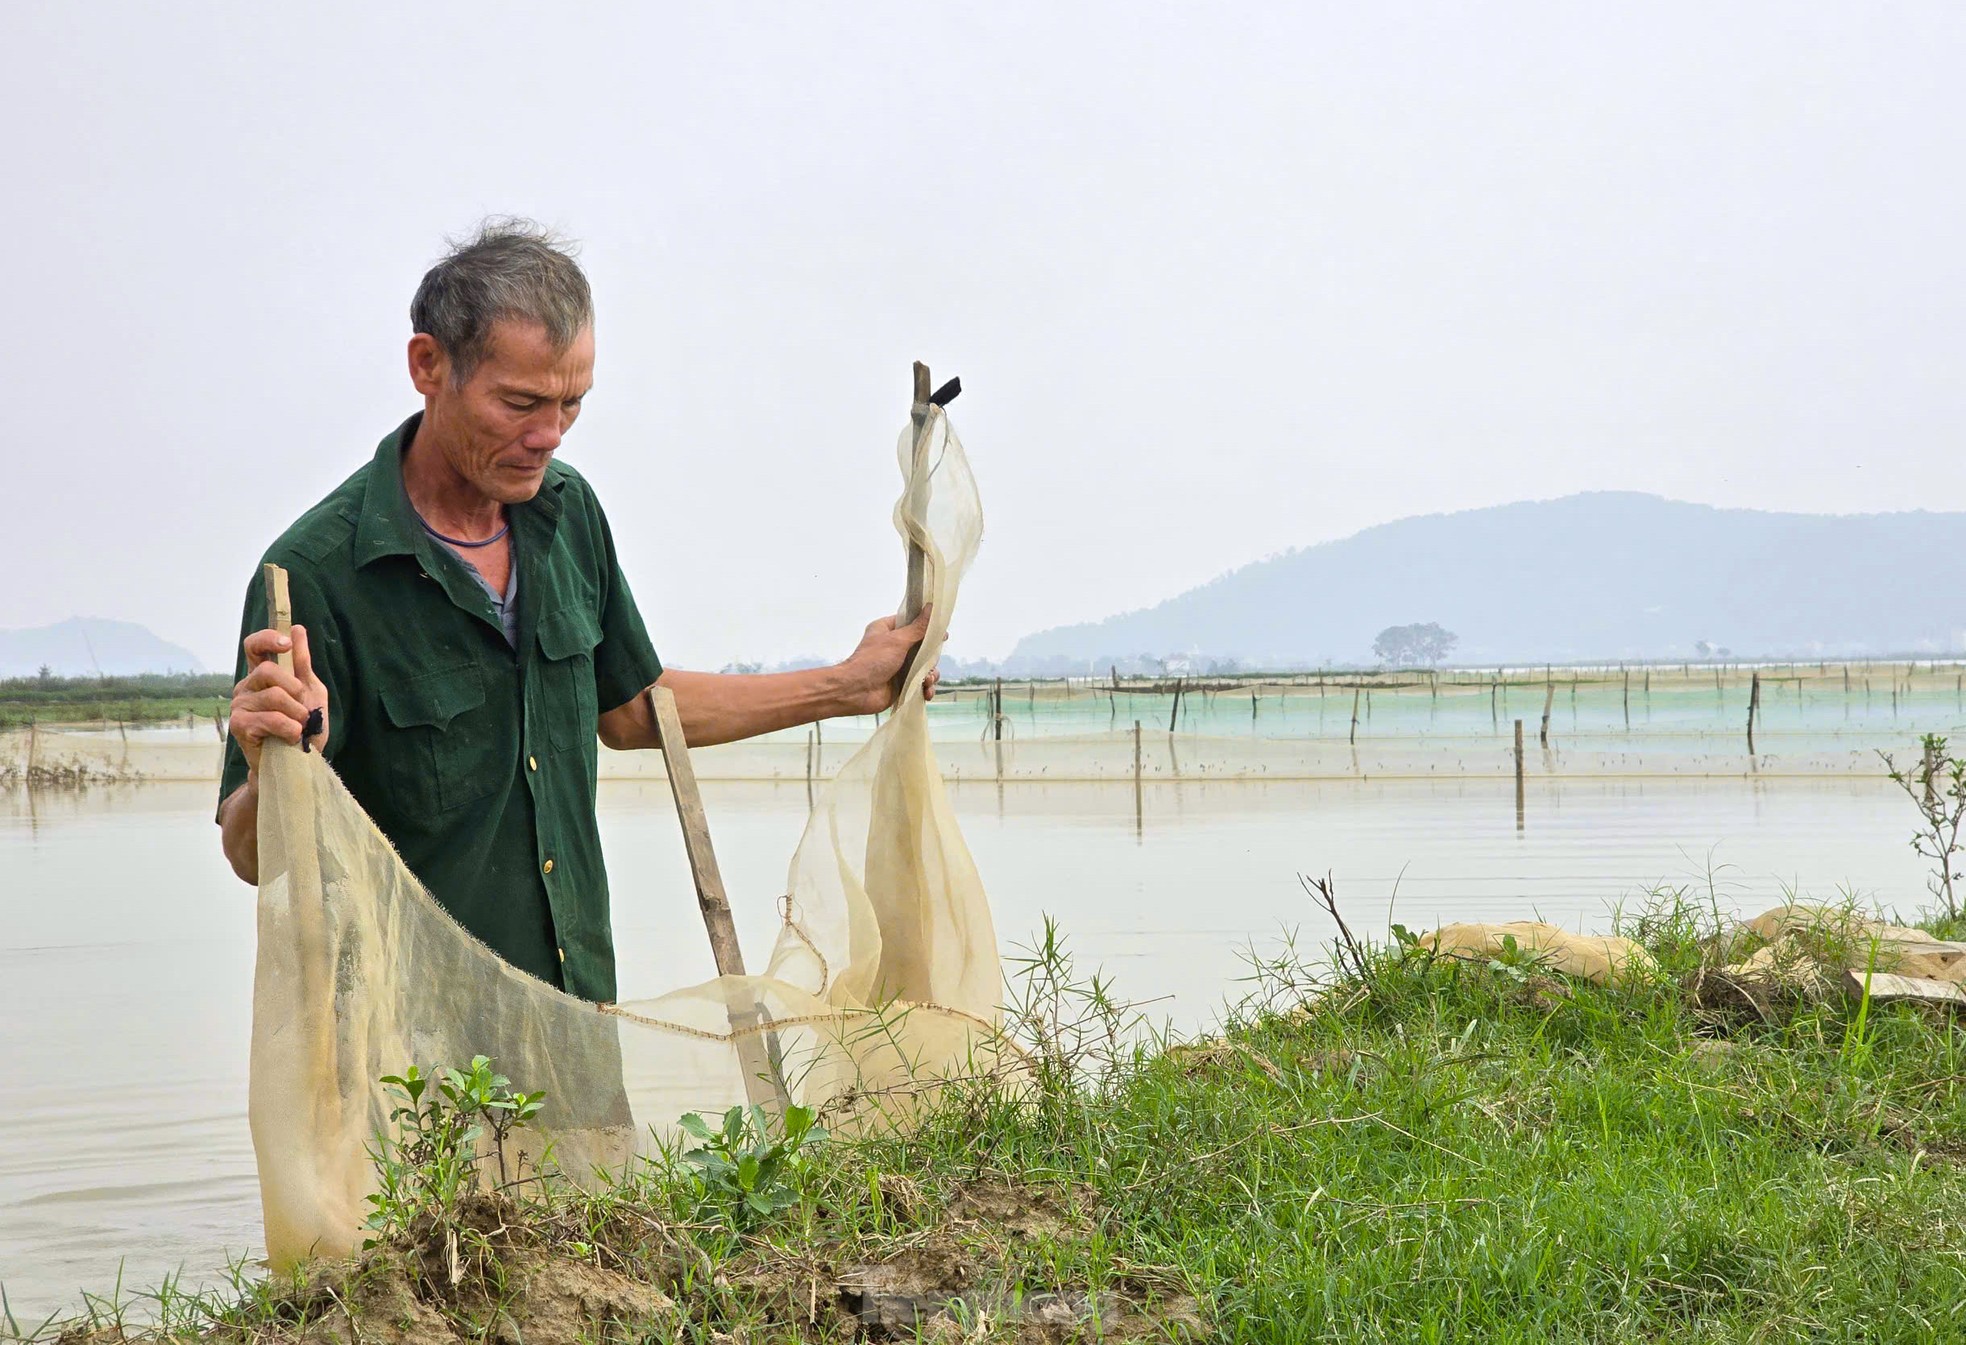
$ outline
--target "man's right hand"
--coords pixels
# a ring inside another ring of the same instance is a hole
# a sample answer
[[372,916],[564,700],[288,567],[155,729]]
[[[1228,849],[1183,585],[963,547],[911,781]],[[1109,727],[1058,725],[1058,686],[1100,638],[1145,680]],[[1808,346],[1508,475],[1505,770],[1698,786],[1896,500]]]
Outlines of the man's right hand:
[[[240,746],[251,773],[256,777],[264,741],[272,737],[298,746],[311,711],[321,711],[321,742],[326,742],[328,690],[312,669],[306,630],[302,625],[291,626],[291,639],[270,629],[251,633],[242,644],[251,671],[236,686],[232,697],[229,732]],[[291,648],[294,668],[290,673],[278,665],[277,655]]]

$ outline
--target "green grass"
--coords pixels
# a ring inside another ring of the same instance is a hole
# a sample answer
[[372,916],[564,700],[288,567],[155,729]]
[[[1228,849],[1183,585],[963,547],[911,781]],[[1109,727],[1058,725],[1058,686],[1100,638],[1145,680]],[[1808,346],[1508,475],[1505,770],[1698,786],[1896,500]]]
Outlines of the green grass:
[[[1399,948],[1367,951],[1362,972],[1330,981],[1286,952],[1257,965],[1253,994],[1220,1037],[1195,1044],[1116,1045],[1126,1011],[1074,972],[1053,930],[1021,974],[1015,1015],[1043,1065],[1035,1094],[981,1082],[955,1087],[916,1129],[812,1147],[789,1207],[764,1220],[727,1219],[686,1165],[654,1165],[609,1193],[537,1192],[520,1199],[526,1256],[578,1261],[662,1286],[677,1313],[619,1324],[618,1339],[849,1339],[855,1327],[832,1303],[848,1266],[946,1252],[1010,1293],[1110,1292],[1147,1309],[1127,1330],[1178,1336],[1187,1297],[1216,1339],[1273,1342],[1920,1342],[1966,1338],[1966,1037],[1952,1021],[1902,1006],[1790,1002],[1775,1022],[1731,1019],[1696,993],[1704,927],[1692,909],[1670,901],[1635,921],[1663,964],[1655,982],[1621,990],[1558,982],[1531,969],[1439,961]],[[176,1325],[235,1338],[282,1338],[329,1300],[262,1284],[233,1299],[175,1300]],[[453,1326],[489,1323],[508,1282],[496,1275],[478,1300],[426,1287]],[[408,1245],[379,1250],[340,1289],[413,1264]],[[997,1327],[943,1339],[1025,1339],[999,1314]],[[978,1218],[951,1218],[991,1192]],[[488,1266],[520,1252],[490,1248]]]
[[153,674],[140,676],[71,678],[35,677],[0,679],[0,729],[24,727],[29,724],[83,724],[105,721],[138,724],[183,720],[189,713],[205,724],[229,707],[233,679],[221,674]]

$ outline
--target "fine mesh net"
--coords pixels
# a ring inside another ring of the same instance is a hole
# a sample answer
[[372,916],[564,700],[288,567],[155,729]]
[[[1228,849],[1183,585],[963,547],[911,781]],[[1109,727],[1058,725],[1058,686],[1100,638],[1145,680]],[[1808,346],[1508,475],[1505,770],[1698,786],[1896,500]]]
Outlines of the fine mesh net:
[[459,927],[431,898],[321,758],[269,742],[261,764],[260,872],[250,1100],[269,1258],[278,1267],[310,1254],[344,1254],[357,1244],[374,1178],[368,1150],[389,1109],[377,1080],[412,1063],[459,1065],[482,1053],[519,1088],[546,1093],[531,1160],[549,1139],[553,1167],[575,1179],[622,1166],[670,1131],[680,1115],[748,1103],[831,1106],[864,1125],[897,1118],[939,1079],[985,1067],[994,1044],[1001,971],[987,898],[948,803],[932,752],[919,683],[942,647],[960,582],[981,540],[981,508],[964,454],[942,411],[931,408],[919,457],[909,429],[900,444],[904,488],[894,522],[924,549],[931,624],[899,703],[819,795],[792,861],[779,936],[761,974],[716,980],[608,1008],[574,999],[508,966]]

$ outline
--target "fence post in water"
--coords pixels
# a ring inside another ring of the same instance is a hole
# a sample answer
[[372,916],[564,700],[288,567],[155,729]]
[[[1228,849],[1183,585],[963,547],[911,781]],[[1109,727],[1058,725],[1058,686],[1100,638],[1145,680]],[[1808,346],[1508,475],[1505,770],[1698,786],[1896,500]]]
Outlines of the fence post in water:
[[1498,704],[1499,682],[1491,684],[1491,726],[1499,729],[1499,709]]
[[1002,705],[1002,680],[999,676],[995,681],[993,695],[992,714],[993,736],[1000,743],[1002,736],[1003,710]]
[[1136,806],[1136,835],[1143,828],[1143,810],[1142,787],[1143,775],[1142,752],[1142,732],[1141,721],[1135,719],[1133,731],[1133,766],[1135,802]]
[[1539,737],[1539,745],[1546,750],[1549,745],[1549,726],[1552,712],[1554,692],[1554,682],[1549,680],[1546,684],[1546,697],[1542,713]]
[[29,745],[25,780],[32,785],[37,775],[38,739],[38,720],[34,715],[30,715],[29,726]]
[[1523,720],[1517,718],[1514,723],[1515,798],[1517,827],[1520,832],[1524,828],[1525,806],[1525,769]]
[[1748,750],[1751,757],[1756,754],[1754,733],[1760,698],[1761,679],[1759,671],[1755,671],[1752,679],[1747,724],[1747,740]]
[[1354,690],[1354,704],[1352,710],[1350,729],[1350,734],[1348,740],[1350,744],[1355,746],[1356,740],[1356,731],[1359,723],[1360,687],[1355,685]]
[[1630,728],[1630,678],[1628,667],[1623,673],[1623,706],[1624,726],[1628,732]]
[[1185,677],[1178,677],[1174,691],[1169,724],[1169,734],[1175,733],[1185,680]]

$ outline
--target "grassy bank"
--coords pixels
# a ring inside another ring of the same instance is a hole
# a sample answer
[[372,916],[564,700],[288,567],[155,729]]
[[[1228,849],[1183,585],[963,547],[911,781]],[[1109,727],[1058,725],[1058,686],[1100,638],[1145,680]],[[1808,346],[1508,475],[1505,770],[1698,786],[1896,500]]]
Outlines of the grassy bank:
[[0,679],[0,729],[24,727],[31,723],[62,725],[106,722],[136,724],[182,721],[189,715],[206,723],[229,706],[233,679],[221,674],[155,674],[138,676],[73,678],[35,677]]
[[[360,1262],[205,1299],[163,1296],[165,1332],[228,1340],[1033,1340],[1212,1338],[1243,1341],[1931,1341],[1966,1337],[1966,1036],[1932,1011],[1795,992],[1748,1002],[1715,990],[1717,922],[1670,898],[1627,923],[1659,959],[1658,975],[1620,989],[1557,980],[1531,964],[1438,961],[1408,945],[1371,950],[1342,974],[1318,972],[1285,953],[1259,965],[1252,995],[1219,1038],[1121,1050],[1126,1014],[1103,987],[1077,979],[1055,941],[1020,970],[1013,1017],[1038,1066],[1023,1102],[987,1080],[952,1089],[926,1123],[904,1136],[810,1142],[788,1155],[743,1137],[736,1146],[776,1160],[761,1213],[710,1160],[652,1165],[612,1192],[528,1191],[399,1209],[398,1229]],[[74,1339],[118,1339],[105,1305],[93,1330]]]

